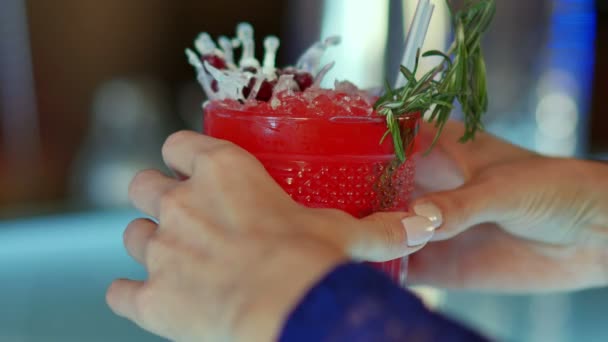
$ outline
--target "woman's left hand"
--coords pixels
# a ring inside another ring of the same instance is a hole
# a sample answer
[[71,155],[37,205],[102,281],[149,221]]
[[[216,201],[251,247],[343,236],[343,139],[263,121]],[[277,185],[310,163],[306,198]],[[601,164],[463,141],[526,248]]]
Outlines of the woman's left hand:
[[107,291],[107,301],[114,312],[133,321],[145,329],[173,340],[271,340],[276,338],[283,321],[305,292],[326,273],[349,258],[383,261],[419,250],[432,236],[431,221],[417,217],[417,225],[407,225],[409,234],[401,221],[411,215],[404,213],[381,213],[359,220],[336,210],[306,208],[297,204],[274,182],[255,158],[234,145],[192,132],[181,132],[169,137],[163,148],[163,156],[167,165],[185,180],[180,181],[156,171],[145,171],[134,177],[129,192],[135,207],[158,220],[139,219],[129,224],[124,235],[125,245],[131,256],[145,266],[149,275],[147,281],[116,280]]

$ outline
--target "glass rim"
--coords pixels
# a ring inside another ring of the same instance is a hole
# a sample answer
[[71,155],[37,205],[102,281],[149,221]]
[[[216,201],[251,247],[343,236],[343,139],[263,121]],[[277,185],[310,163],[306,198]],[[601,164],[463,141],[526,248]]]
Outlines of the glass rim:
[[[366,123],[366,122],[375,124],[380,123],[386,123],[386,117],[379,115],[373,115],[378,112],[374,110],[370,116],[350,116],[346,115],[342,116],[336,115],[329,117],[320,115],[316,116],[288,115],[281,116],[274,113],[269,115],[263,113],[247,111],[245,108],[239,109],[221,105],[220,101],[215,100],[205,102],[202,107],[203,111],[206,113],[209,108],[219,111],[224,111],[226,115],[229,114],[235,118],[246,117],[267,119],[271,120],[292,121],[312,120],[327,121],[346,124],[351,123]],[[419,120],[422,116],[420,112],[415,112],[402,116],[398,116],[395,118],[399,121]]]

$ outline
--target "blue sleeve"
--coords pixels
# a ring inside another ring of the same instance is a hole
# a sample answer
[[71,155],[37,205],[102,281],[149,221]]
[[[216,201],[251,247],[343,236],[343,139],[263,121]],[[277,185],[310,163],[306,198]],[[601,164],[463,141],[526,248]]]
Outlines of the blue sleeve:
[[488,341],[484,337],[438,314],[429,311],[415,295],[399,287],[383,274],[367,266],[353,263],[340,266],[330,273],[309,291],[290,315],[283,329],[280,340],[292,342],[305,341],[347,341],[351,342],[368,341],[409,341],[424,342],[447,341]]

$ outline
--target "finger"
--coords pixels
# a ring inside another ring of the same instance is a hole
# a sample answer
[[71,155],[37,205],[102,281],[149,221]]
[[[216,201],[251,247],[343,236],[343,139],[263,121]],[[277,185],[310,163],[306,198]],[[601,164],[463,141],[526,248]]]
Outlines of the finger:
[[151,237],[155,234],[158,228],[157,224],[151,220],[147,219],[136,219],[128,225],[123,235],[124,244],[130,256],[134,258],[138,262],[143,265],[145,265],[145,255],[146,247],[149,242]]
[[369,261],[381,262],[396,259],[416,252],[426,245],[434,235],[435,227],[434,223],[425,217],[402,213],[377,213],[359,221],[352,235],[353,239],[350,245],[350,253],[352,257]]
[[[512,281],[521,282],[523,274],[515,274],[512,265],[531,263],[533,259],[524,261],[520,256],[531,257],[526,250],[520,250],[522,243],[508,243],[512,238],[501,232],[493,235],[494,229],[490,227],[484,227],[480,229],[470,230],[453,239],[445,241],[429,243],[423,250],[408,259],[408,282],[413,285],[437,286],[443,288],[461,289],[474,288],[493,288],[497,290],[509,286]],[[508,268],[509,272],[505,272]]]
[[178,184],[177,180],[171,178],[156,170],[146,170],[137,174],[131,182],[129,189],[129,197],[136,208],[137,208],[146,214],[156,218],[159,218],[160,206],[160,197],[169,190],[173,188]]
[[118,279],[113,282],[108,289],[106,295],[106,302],[114,313],[138,323],[136,300],[137,295],[141,288],[143,287],[144,283],[140,281],[136,281],[125,279]]
[[219,147],[232,145],[225,141],[213,138],[191,131],[182,131],[173,134],[168,138],[162,148],[162,154],[165,164],[183,178],[190,177],[193,173],[195,168],[196,156],[202,153],[207,153]]
[[[456,121],[449,121],[445,126],[435,148],[441,151],[457,165],[463,173],[465,178],[469,178],[476,174],[479,170],[493,164],[534,156],[535,153],[512,144],[506,141],[485,132],[478,132],[474,140],[463,143],[458,142],[464,133],[464,124]],[[432,124],[424,122],[420,125],[420,135],[421,145],[430,147],[430,143],[437,132],[437,128]]]
[[597,276],[600,272],[593,250],[582,248],[574,250],[570,248],[522,240],[503,231],[495,225],[485,225],[466,232],[452,240],[430,243],[421,251],[411,256],[408,262],[408,282],[413,285],[427,285],[441,288],[500,291],[506,292],[557,291],[579,289],[593,284],[597,286],[606,286]]
[[414,198],[419,197],[419,195],[431,192],[450,190],[462,186],[471,176],[466,174],[466,180],[463,170],[459,164],[442,150],[438,148],[431,151],[428,155],[418,157],[415,161],[416,165],[415,176],[415,191],[413,195]]
[[427,218],[437,229],[432,239],[436,241],[448,239],[459,234],[469,228],[482,223],[500,221],[503,216],[509,214],[508,208],[502,208],[504,204],[505,190],[504,186],[496,186],[490,181],[475,181],[454,190],[429,194],[416,200],[412,206],[412,210],[416,215]]

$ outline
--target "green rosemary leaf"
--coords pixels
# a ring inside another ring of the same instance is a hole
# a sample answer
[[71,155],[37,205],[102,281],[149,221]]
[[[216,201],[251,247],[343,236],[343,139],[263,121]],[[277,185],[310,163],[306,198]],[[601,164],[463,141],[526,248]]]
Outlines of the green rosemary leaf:
[[[466,0],[462,10],[455,10],[450,1],[446,0],[451,14],[454,33],[454,39],[446,53],[436,50],[428,51],[423,54],[418,49],[413,71],[401,66],[400,70],[408,82],[407,86],[392,90],[387,83],[385,94],[379,98],[374,107],[380,116],[386,116],[387,130],[382,141],[391,133],[397,157],[402,162],[408,157],[414,130],[406,129],[402,132],[399,125],[399,118],[416,113],[424,113],[431,109],[430,115],[425,119],[437,126],[437,133],[430,148],[435,145],[450,115],[456,100],[460,103],[464,117],[465,130],[460,140],[462,142],[474,139],[476,132],[483,129],[482,118],[488,108],[486,67],[481,46],[482,36],[488,28],[495,14],[496,9],[495,0]],[[442,56],[440,64],[423,75],[420,79],[416,79],[420,57]]]
[[452,61],[449,56],[442,52],[443,51],[435,50],[431,50],[426,52],[421,56],[426,57],[430,57],[435,56],[442,57],[447,64],[452,65]]
[[487,31],[491,24],[496,12],[496,5],[494,1],[490,1],[488,5],[486,6],[485,7],[481,16],[479,30],[482,33]]
[[409,88],[404,89],[402,92],[401,96],[399,96],[399,100],[404,102],[407,101],[410,96],[413,92],[413,88],[407,87]]
[[391,131],[387,129],[387,130],[384,134],[381,139],[380,144],[383,144],[385,140],[388,136],[389,135],[391,134]]
[[391,109],[397,109],[404,106],[404,102],[391,102],[393,103],[388,103],[383,105],[384,108]]
[[416,79],[413,73],[407,68],[405,66],[401,66],[400,69],[401,72],[407,80],[408,82],[408,84],[412,84],[413,85],[417,83]]
[[392,132],[394,146],[396,154],[400,162],[404,162],[406,160],[405,153],[403,146],[403,142],[400,130],[398,123],[394,123],[393,126]]
[[488,109],[487,81],[486,72],[486,66],[481,49],[479,52],[479,56],[476,61],[475,73],[477,76],[477,82],[476,87],[479,92],[478,97],[480,100],[480,108],[482,112],[486,112]]
[[388,80],[385,80],[384,88],[385,90],[384,94],[379,98],[373,106],[374,110],[378,109],[382,103],[393,100],[394,96],[394,92],[389,83]]
[[393,98],[394,96],[393,90],[392,89],[388,81],[389,80],[385,80],[385,93],[388,98]]
[[439,106],[441,106],[446,108],[453,109],[454,105],[452,103],[445,101],[435,100],[434,103],[435,104]]
[[437,130],[436,134],[430,146],[425,153],[425,155],[428,155],[438,141],[440,137],[444,127],[447,122],[447,120],[437,120],[436,126]]
[[472,19],[477,16],[480,12],[484,12],[488,6],[487,5],[486,3],[482,2],[475,3],[470,1],[467,5],[466,3],[462,13],[464,13],[466,17],[470,17],[470,19]]
[[413,71],[413,74],[416,75],[418,71],[419,64],[421,52],[421,49],[419,48],[416,53],[415,63]]

